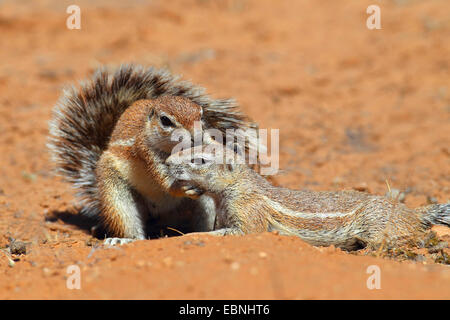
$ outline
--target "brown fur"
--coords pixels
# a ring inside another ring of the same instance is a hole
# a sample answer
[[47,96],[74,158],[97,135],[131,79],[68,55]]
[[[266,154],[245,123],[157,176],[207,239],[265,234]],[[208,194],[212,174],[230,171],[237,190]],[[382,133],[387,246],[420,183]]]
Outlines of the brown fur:
[[[176,122],[176,127],[192,132],[194,121],[202,121],[204,128],[214,128],[223,132],[227,129],[240,129],[255,128],[256,124],[249,121],[239,110],[233,99],[215,100],[206,95],[203,88],[197,87],[186,81],[179,81],[167,71],[130,65],[124,65],[113,72],[103,69],[98,71],[78,88],[73,87],[65,91],[54,110],[53,118],[50,124],[49,148],[58,173],[67,179],[76,188],[83,214],[101,219],[106,225],[110,235],[119,237],[144,238],[147,234],[142,226],[148,217],[181,228],[186,225],[199,231],[209,228],[207,218],[210,212],[200,206],[200,202],[185,198],[176,198],[185,194],[171,189],[172,180],[164,164],[170,143],[156,115],[160,113],[166,114]],[[193,224],[189,221],[193,211],[197,211]],[[155,117],[151,117],[154,110]]]

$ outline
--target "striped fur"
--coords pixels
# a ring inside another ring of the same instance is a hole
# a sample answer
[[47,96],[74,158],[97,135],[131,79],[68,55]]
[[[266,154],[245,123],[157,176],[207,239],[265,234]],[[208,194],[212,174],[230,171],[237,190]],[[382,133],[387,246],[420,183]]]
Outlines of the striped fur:
[[226,165],[209,161],[213,154],[200,152],[195,155],[196,160],[203,158],[203,161],[190,161],[190,153],[172,155],[166,161],[170,172],[178,181],[180,186],[190,191],[195,190],[199,193],[205,193],[212,196],[217,203],[216,230],[212,233],[217,235],[230,234],[243,234],[276,230],[284,234],[297,236],[312,245],[321,246],[333,245],[348,250],[354,250],[365,246],[376,247],[382,244],[394,246],[409,242],[416,242],[434,224],[450,226],[450,203],[411,209],[394,199],[356,191],[319,191],[293,190],[274,186],[255,172],[244,165]]

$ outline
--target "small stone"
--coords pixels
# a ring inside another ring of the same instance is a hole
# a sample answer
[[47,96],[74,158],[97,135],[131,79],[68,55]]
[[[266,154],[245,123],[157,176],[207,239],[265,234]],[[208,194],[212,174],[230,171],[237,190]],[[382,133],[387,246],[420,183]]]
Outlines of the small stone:
[[15,266],[15,262],[11,259],[8,257],[8,266],[12,268]]
[[13,254],[27,254],[27,252],[26,243],[21,241],[13,240],[10,243],[9,248],[10,246],[10,253]]
[[25,181],[32,182],[36,181],[37,177],[37,175],[33,173],[28,173],[30,172],[23,171],[22,173],[22,177]]
[[167,267],[171,267],[173,264],[173,259],[171,257],[168,257],[164,258],[162,262],[163,262],[163,264]]
[[427,196],[427,202],[430,204],[437,204],[438,202],[437,198],[429,196]]
[[23,210],[16,210],[18,211],[14,212],[14,216],[13,214],[14,218],[15,218],[17,219],[22,217],[24,212]]
[[364,183],[361,183],[353,187],[354,190],[362,192],[369,192],[369,189],[367,183],[363,182]]
[[232,262],[230,266],[231,270],[235,271],[239,270],[240,266],[241,265],[237,262]]
[[136,262],[136,266],[139,267],[144,267],[146,264],[147,263],[143,260],[139,260]]
[[224,262],[229,263],[231,264],[233,261],[232,257],[227,255],[228,256],[226,256],[223,258]]
[[385,196],[394,200],[398,200],[400,202],[404,202],[406,196],[404,192],[402,192],[398,189],[393,188],[389,190],[391,191],[386,192]]
[[337,177],[334,178],[332,182],[335,187],[339,187],[343,185],[345,181],[342,177],[337,176]]
[[49,276],[51,274],[51,270],[49,268],[45,267],[41,270],[43,270],[44,275]]
[[57,79],[58,75],[54,70],[46,69],[39,71],[39,76],[42,78],[49,80],[52,80]]
[[101,241],[95,238],[92,237],[90,238],[85,241],[85,245],[91,247],[95,247],[96,245],[100,245],[101,243]]
[[265,252],[259,252],[259,257],[265,259],[263,258],[267,258],[267,253]]

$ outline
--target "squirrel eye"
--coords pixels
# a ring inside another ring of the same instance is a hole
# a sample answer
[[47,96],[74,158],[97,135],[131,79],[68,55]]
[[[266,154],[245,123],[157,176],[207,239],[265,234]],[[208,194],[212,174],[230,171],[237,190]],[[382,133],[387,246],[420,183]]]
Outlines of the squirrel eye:
[[175,124],[166,116],[161,116],[160,119],[162,125],[166,127],[175,127]]

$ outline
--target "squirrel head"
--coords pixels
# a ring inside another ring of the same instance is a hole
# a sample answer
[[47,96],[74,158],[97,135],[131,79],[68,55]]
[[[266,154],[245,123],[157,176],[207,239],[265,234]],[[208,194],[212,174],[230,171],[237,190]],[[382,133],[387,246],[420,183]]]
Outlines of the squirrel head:
[[190,187],[202,191],[202,193],[220,193],[231,184],[235,184],[247,166],[245,164],[245,159],[238,153],[216,142],[207,145],[193,147],[171,155],[165,162],[169,169],[171,175],[180,187]]
[[137,103],[144,103],[146,115],[144,121],[144,129],[141,133],[141,141],[144,145],[144,149],[151,145],[151,149],[156,149],[165,153],[170,154],[172,150],[179,142],[173,134],[177,131],[183,131],[190,136],[193,142],[194,136],[194,129],[195,123],[201,121],[203,111],[201,107],[190,100],[186,98],[177,96],[164,96],[151,100],[144,100]]

